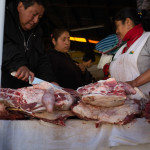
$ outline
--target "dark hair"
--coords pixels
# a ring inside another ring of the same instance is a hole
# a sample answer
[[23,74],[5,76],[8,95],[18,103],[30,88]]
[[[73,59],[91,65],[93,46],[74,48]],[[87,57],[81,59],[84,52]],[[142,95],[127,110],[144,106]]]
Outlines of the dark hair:
[[95,61],[95,57],[94,52],[92,53],[85,53],[85,55],[84,55],[82,60],[86,62],[90,60],[92,60],[93,63]]
[[145,31],[150,31],[150,10],[142,10],[142,21],[143,27]]
[[126,19],[126,18],[130,18],[134,23],[136,25],[142,23],[142,21],[140,17],[140,15],[138,15],[138,13],[137,9],[131,7],[127,7],[122,9],[116,14],[116,15],[114,19],[116,21],[122,21],[122,23],[124,23]]
[[57,42],[57,40],[61,35],[61,34],[65,32],[69,32],[69,30],[65,28],[58,28],[54,29],[51,35],[52,40],[54,38]]
[[50,44],[53,49],[54,47],[52,40],[54,38],[56,42],[60,36],[65,32],[69,32],[69,30],[65,28],[61,27],[60,28],[56,28],[52,31],[51,36],[51,44]]
[[45,6],[45,0],[18,0],[23,3],[25,9],[26,9],[31,6],[35,4],[33,3],[36,3],[43,6],[45,9],[46,4]]

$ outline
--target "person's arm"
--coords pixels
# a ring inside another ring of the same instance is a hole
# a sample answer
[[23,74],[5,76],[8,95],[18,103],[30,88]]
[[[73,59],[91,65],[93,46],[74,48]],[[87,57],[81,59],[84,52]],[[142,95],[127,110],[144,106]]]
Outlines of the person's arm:
[[[142,73],[142,74],[132,81],[127,82],[133,87],[138,87],[143,85],[149,82],[150,82],[150,69],[147,69],[146,71]],[[150,37],[149,37],[146,42],[144,46],[144,53],[141,54],[143,55],[150,56]]]
[[85,68],[84,64],[80,63],[76,63],[76,65],[80,68],[83,73],[86,71],[86,66]]
[[147,83],[148,82],[150,82],[150,69],[147,70],[147,71],[142,74],[134,80],[132,81],[128,81],[127,83],[131,85],[133,87],[138,87]]

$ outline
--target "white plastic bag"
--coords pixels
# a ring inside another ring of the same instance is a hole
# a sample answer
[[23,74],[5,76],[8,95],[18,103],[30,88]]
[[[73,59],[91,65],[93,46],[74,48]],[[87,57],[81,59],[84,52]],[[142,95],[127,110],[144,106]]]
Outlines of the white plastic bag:
[[102,55],[99,62],[97,66],[98,69],[103,69],[103,68],[106,63],[110,63],[112,61],[113,55],[103,54]]

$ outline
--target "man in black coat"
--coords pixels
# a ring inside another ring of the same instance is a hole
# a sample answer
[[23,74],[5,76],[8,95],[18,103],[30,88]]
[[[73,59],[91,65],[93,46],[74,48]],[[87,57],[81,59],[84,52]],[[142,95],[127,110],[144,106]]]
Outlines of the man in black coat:
[[[4,34],[3,56],[2,65],[2,87],[7,88],[18,88],[22,87],[29,86],[29,82],[28,81],[30,75],[32,82],[35,76],[36,77],[40,78],[49,82],[53,82],[54,83],[56,81],[52,71],[51,70],[51,66],[48,62],[47,56],[44,53],[44,43],[42,39],[42,33],[41,29],[38,24],[40,19],[43,15],[45,10],[43,0],[19,0],[19,2],[18,3],[16,0],[12,0],[14,1],[10,2],[6,9],[5,19]],[[11,76],[12,71],[13,72],[16,71],[16,73],[15,77]]]

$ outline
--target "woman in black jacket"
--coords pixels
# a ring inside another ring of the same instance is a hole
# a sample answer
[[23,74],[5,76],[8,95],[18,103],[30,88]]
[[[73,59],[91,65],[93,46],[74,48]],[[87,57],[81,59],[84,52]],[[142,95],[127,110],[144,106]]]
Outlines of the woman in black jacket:
[[48,56],[51,64],[52,64],[52,68],[56,77],[57,81],[58,84],[63,87],[66,88],[76,89],[81,86],[91,83],[93,78],[92,77],[90,73],[86,70],[83,73],[81,70],[75,62],[70,56],[68,53],[70,46],[70,35],[68,30],[63,28],[57,28],[59,29],[55,29],[53,33],[51,34],[52,42],[54,49],[50,49],[48,52]]

